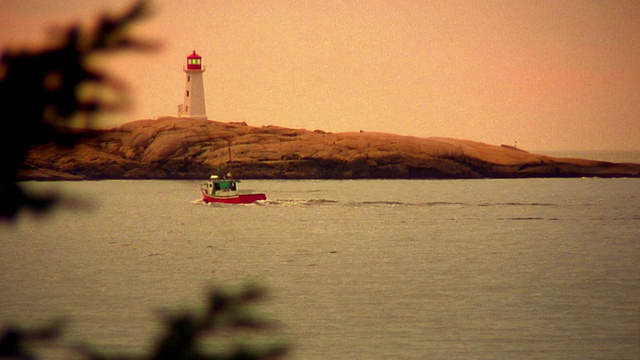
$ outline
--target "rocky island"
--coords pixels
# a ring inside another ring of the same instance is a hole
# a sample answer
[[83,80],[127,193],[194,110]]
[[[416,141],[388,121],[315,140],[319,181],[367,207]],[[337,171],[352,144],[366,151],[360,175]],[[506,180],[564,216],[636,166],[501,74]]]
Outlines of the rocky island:
[[20,180],[164,179],[205,179],[221,170],[245,179],[451,179],[494,178],[573,177],[640,177],[640,164],[618,163],[580,159],[558,158],[535,154],[507,145],[490,145],[478,142],[437,137],[423,138],[382,133],[359,132],[333,133],[317,130],[292,129],[275,126],[254,127],[244,123],[230,123],[169,117],[159,119],[134,121],[113,129],[99,131],[96,135],[82,140],[72,150],[52,144],[42,145],[32,149],[19,174]]

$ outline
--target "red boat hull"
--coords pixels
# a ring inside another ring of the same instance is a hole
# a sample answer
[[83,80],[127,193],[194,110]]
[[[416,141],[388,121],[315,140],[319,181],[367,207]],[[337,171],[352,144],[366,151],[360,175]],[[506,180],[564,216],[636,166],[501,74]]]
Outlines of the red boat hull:
[[203,199],[202,200],[206,203],[214,203],[237,204],[246,204],[251,203],[262,200],[266,200],[266,195],[261,193],[251,194],[239,194],[235,196],[225,197],[214,197],[206,194],[205,190],[202,190]]

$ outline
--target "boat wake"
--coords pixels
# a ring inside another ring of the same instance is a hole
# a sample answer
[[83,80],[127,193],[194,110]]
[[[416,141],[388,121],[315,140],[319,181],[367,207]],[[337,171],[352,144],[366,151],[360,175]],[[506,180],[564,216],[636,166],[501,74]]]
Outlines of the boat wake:
[[268,206],[332,206],[363,207],[418,207],[441,206],[469,206],[473,204],[453,202],[436,202],[416,203],[412,203],[397,201],[341,201],[329,199],[316,198],[312,199],[283,199],[267,200],[259,203]]
[[531,203],[511,202],[508,202],[504,203],[481,203],[476,205],[484,207],[499,206],[554,206],[557,204],[545,203]]
[[[256,206],[282,206],[286,207],[297,206],[307,207],[324,206],[370,207],[410,207],[414,208],[429,207],[538,207],[557,206],[557,204],[543,203],[521,203],[517,202],[501,203],[477,203],[455,202],[444,202],[440,201],[416,203],[397,201],[341,201],[329,199],[317,198],[311,199],[270,199],[257,201],[249,204],[232,204],[233,205]],[[220,206],[228,206],[231,204],[212,203],[207,203],[201,199],[197,199],[190,202],[195,205]]]
[[267,200],[262,202],[262,205],[273,206],[315,206],[336,205],[340,202],[334,200],[322,199],[277,199],[275,200]]

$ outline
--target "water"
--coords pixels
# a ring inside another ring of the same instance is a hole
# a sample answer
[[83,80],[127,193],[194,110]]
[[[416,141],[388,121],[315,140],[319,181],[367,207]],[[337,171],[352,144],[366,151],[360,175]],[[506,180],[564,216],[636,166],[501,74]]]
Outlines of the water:
[[640,359],[640,179],[527,179],[519,180],[363,181],[242,181],[242,188],[266,192],[269,201],[251,205],[205,205],[197,201],[199,181],[124,181],[28,183],[29,187],[39,191],[56,190],[76,199],[42,219],[26,214],[12,225],[1,224],[0,322],[35,326],[62,314],[69,317],[65,341],[85,342],[116,351],[140,353],[151,347],[159,332],[158,309],[199,305],[212,283],[231,284],[254,278],[267,284],[270,296],[262,308],[269,317],[282,323],[281,331],[292,345],[292,359],[403,358],[455,358]]

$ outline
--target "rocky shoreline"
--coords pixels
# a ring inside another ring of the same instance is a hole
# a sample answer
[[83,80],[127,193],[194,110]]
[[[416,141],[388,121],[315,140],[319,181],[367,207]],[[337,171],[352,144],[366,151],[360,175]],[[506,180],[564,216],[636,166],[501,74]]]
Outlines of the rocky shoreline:
[[559,158],[535,154],[506,145],[496,146],[472,141],[443,138],[422,138],[370,132],[333,133],[317,130],[292,129],[274,126],[253,127],[246,124],[164,117],[154,120],[141,120],[128,123],[114,129],[101,131],[96,136],[81,140],[74,149],[65,149],[53,144],[42,145],[31,150],[19,174],[19,179],[47,181],[59,180],[140,179],[204,179],[221,169],[243,179],[443,179],[573,177],[640,177],[640,164],[618,163],[580,159]]

